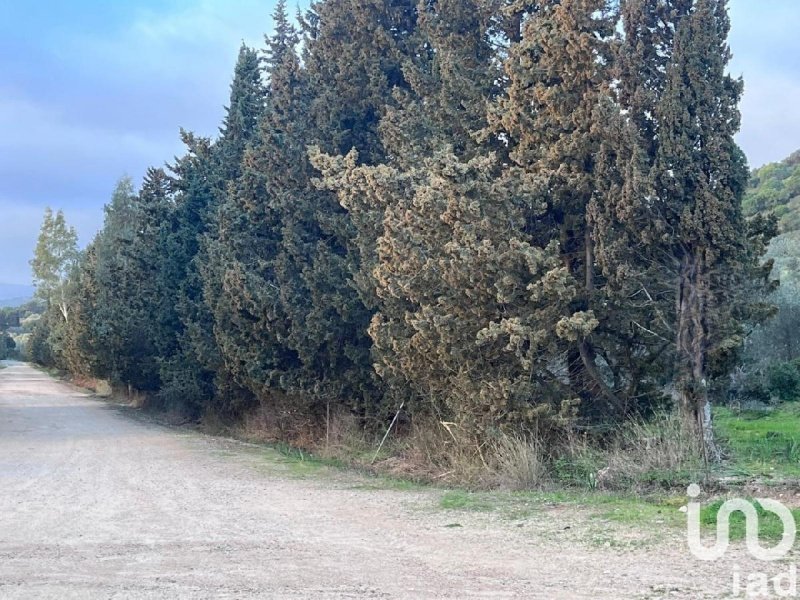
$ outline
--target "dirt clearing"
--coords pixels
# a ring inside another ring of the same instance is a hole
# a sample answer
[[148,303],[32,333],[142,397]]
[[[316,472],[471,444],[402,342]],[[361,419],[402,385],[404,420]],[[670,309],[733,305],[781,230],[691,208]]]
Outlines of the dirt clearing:
[[[520,518],[439,509],[442,490],[387,490],[361,475],[338,472],[299,476],[261,449],[184,430],[174,430],[132,419],[110,406],[19,362],[0,370],[0,597],[7,598],[506,598],[730,598],[734,564],[744,573],[766,569],[737,546],[721,561],[709,564],[694,560],[686,548],[682,530],[662,531],[654,544],[616,523],[603,523],[572,507],[544,504]],[[598,542],[598,528],[629,543]]]

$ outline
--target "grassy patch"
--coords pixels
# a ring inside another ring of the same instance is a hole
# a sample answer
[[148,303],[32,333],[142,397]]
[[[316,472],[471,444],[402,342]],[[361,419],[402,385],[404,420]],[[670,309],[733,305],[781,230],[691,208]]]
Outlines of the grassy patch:
[[452,490],[447,492],[440,498],[439,509],[497,513],[502,518],[513,520],[521,520],[543,514],[545,510],[559,506],[578,507],[587,510],[591,518],[628,525],[635,529],[647,529],[663,527],[664,525],[677,526],[685,523],[685,516],[677,508],[687,502],[685,497],[664,497],[642,498],[608,493],[597,491],[584,493],[566,490],[542,492],[471,492],[460,490]]
[[[778,516],[771,512],[765,511],[758,502],[750,499],[759,517],[759,537],[768,540],[780,540],[783,534],[783,525]],[[717,518],[718,513],[724,501],[718,500],[702,508],[700,514],[701,524],[709,528],[716,528]],[[737,511],[730,515],[730,540],[745,539],[745,519],[743,514]],[[800,509],[793,509],[792,513],[796,522],[800,522]]]
[[283,467],[285,471],[298,478],[302,478],[316,475],[325,470],[331,468],[338,469],[344,466],[342,462],[334,459],[326,459],[293,447],[283,444],[276,444],[267,448],[264,455],[270,462],[277,464]]
[[370,475],[367,481],[351,486],[351,489],[371,491],[374,490],[414,491],[418,491],[426,488],[425,485],[416,481],[387,476],[377,475]]
[[726,407],[718,407],[715,412],[715,418],[718,435],[726,444],[731,452],[734,469],[749,475],[776,477],[800,477],[800,407],[794,404],[786,404],[771,411],[746,411],[736,412]]
[[459,510],[483,512],[488,512],[495,511],[499,506],[500,494],[481,493],[477,493],[460,490],[452,490],[445,493],[440,500],[440,507],[447,510]]

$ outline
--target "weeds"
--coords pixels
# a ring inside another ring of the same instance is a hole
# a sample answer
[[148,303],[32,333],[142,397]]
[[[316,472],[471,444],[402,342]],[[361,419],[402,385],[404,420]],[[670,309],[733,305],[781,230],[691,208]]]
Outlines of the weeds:
[[505,487],[513,489],[534,489],[542,485],[547,477],[547,465],[542,443],[536,439],[529,440],[519,437],[503,436],[494,444],[493,453],[493,461],[497,470],[498,482]]
[[737,411],[724,407],[719,407],[715,412],[715,420],[720,437],[728,447],[732,464],[735,469],[751,474],[773,477],[800,477],[800,409],[796,404],[781,406],[772,410],[754,411]]
[[[784,532],[784,527],[782,522],[776,514],[764,510],[757,500],[750,500],[758,515],[759,537],[768,540],[780,540]],[[729,535],[731,540],[737,540],[744,539],[746,531],[744,514],[736,510],[729,517],[730,528]],[[700,522],[707,527],[716,527],[718,513],[724,501],[720,499],[702,508],[700,512]],[[792,513],[796,522],[800,522],[800,509],[792,509]]]

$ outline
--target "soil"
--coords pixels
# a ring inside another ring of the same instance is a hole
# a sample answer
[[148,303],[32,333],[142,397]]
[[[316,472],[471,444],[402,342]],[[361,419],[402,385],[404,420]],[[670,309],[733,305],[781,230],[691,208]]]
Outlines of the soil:
[[722,560],[710,563],[695,560],[687,550],[683,528],[642,532],[595,519],[588,509],[544,503],[521,518],[438,508],[442,489],[387,489],[366,476],[344,471],[297,473],[264,448],[137,420],[111,405],[22,363],[8,363],[0,372],[0,598],[455,598],[597,599],[602,598],[731,598],[734,572],[745,582],[749,572],[786,570],[787,564],[757,563],[737,544]]

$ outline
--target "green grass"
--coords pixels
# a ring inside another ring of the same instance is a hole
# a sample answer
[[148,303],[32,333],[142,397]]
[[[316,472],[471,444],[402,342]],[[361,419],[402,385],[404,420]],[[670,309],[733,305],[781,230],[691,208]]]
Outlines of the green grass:
[[417,481],[368,472],[365,470],[356,468],[345,460],[338,458],[326,458],[293,447],[286,444],[274,443],[272,444],[262,444],[255,450],[263,461],[266,468],[271,469],[277,468],[282,472],[299,479],[324,476],[338,471],[343,472],[350,471],[362,475],[348,489],[369,491],[376,490],[415,491],[426,488],[425,485]]
[[[686,514],[677,509],[687,503],[687,497],[679,495],[667,496],[655,496],[643,498],[599,491],[577,492],[566,490],[551,492],[471,492],[460,490],[451,490],[444,493],[439,500],[439,508],[443,510],[488,513],[496,514],[501,518],[511,520],[525,520],[556,506],[573,506],[587,512],[589,519],[595,522],[587,530],[591,535],[591,541],[597,545],[630,547],[638,542],[625,536],[619,537],[620,532],[636,533],[643,540],[659,540],[659,535],[668,530],[679,530],[686,527]],[[759,516],[759,535],[762,540],[779,541],[783,533],[783,526],[777,515],[766,511],[756,502],[752,500]],[[724,500],[718,499],[701,507],[701,523],[706,531],[713,532],[716,527],[717,514]],[[745,521],[742,513],[736,512],[731,515],[730,540],[742,540],[745,535]],[[800,523],[800,509],[793,509],[795,520]]]
[[800,406],[793,404],[785,404],[771,411],[746,411],[736,412],[726,407],[720,407],[715,410],[715,422],[718,435],[728,448],[730,452],[734,471],[751,476],[758,476],[774,478],[789,478],[800,477]]
[[[767,540],[780,540],[783,534],[783,525],[778,516],[771,512],[765,511],[758,502],[752,499],[748,499],[753,504],[759,517],[759,538]],[[718,500],[700,509],[700,523],[710,529],[716,528],[718,512],[724,501]],[[745,519],[743,514],[737,511],[730,515],[730,539],[735,540],[745,539]],[[800,522],[800,509],[793,509],[792,513],[796,522]]]
[[461,490],[452,490],[445,493],[440,500],[440,508],[448,510],[460,510],[482,512],[492,512],[498,509],[500,505],[498,494],[483,494]]
[[270,462],[277,464],[283,467],[285,471],[296,477],[301,478],[317,475],[328,469],[339,469],[345,466],[341,461],[334,459],[327,459],[284,444],[273,444],[265,449],[264,457]]
[[451,490],[444,493],[439,500],[439,509],[478,512],[489,512],[496,513],[502,518],[512,520],[521,520],[534,516],[544,508],[559,505],[574,506],[588,509],[592,517],[601,520],[630,525],[637,528],[660,527],[664,525],[678,525],[685,522],[685,517],[677,508],[686,503],[686,497],[667,497],[657,496],[645,498],[596,491],[582,492],[567,490],[540,492],[533,491],[515,492],[500,491],[482,492],[472,492],[461,490]]

